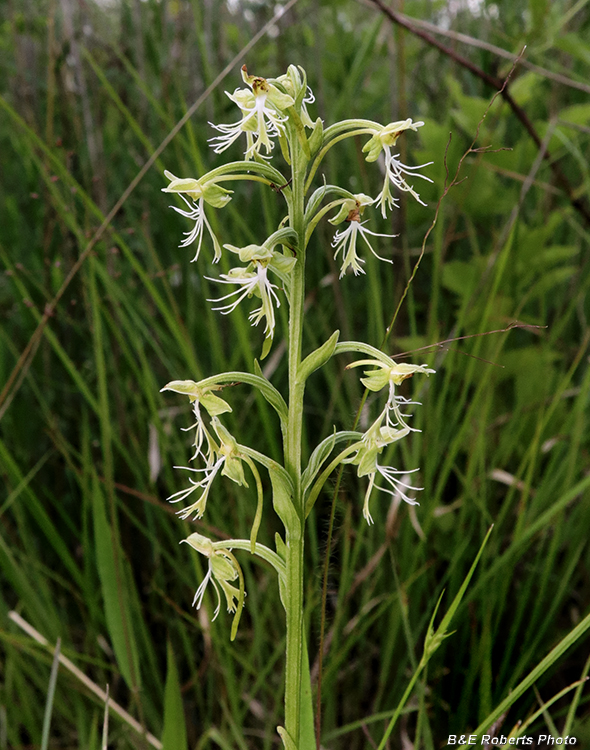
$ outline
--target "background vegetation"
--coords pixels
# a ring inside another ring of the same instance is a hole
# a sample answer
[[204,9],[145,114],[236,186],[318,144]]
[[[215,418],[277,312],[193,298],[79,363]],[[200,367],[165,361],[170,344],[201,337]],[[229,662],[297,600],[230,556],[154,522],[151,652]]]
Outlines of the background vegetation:
[[[495,528],[455,623],[456,632],[442,644],[390,740],[390,748],[443,748],[448,734],[469,732],[588,612],[590,602],[589,403],[589,274],[590,10],[585,0],[405,0],[390,7],[437,27],[425,32],[451,49],[446,52],[398,25],[368,1],[302,0],[278,20],[205,100],[130,195],[79,265],[74,266],[110,209],[178,120],[277,9],[267,2],[197,0],[11,0],[0,5],[0,259],[1,472],[5,490],[0,501],[0,749],[39,747],[52,658],[7,617],[15,609],[91,678],[169,748],[272,748],[282,713],[283,622],[273,573],[242,554],[248,597],[237,640],[229,643],[229,616],[211,623],[212,600],[197,614],[189,605],[205,570],[196,555],[178,541],[192,531],[247,537],[255,507],[254,494],[219,481],[202,523],[181,522],[165,500],[185,479],[171,468],[190,457],[190,415],[182,398],[158,392],[169,379],[201,378],[224,369],[250,369],[263,341],[238,308],[230,320],[210,311],[210,248],[191,266],[191,250],[176,247],[187,227],[161,192],[164,167],[181,176],[197,176],[218,162],[205,140],[213,134],[206,121],[231,122],[236,116],[223,92],[239,86],[239,64],[260,75],[279,75],[292,62],[303,64],[316,95],[315,111],[328,123],[346,116],[424,119],[425,127],[399,142],[405,162],[431,162],[433,185],[419,184],[428,208],[403,199],[392,226],[375,214],[371,229],[401,233],[397,241],[383,240],[379,252],[394,258],[394,268],[367,257],[367,277],[339,280],[330,245],[333,227],[321,226],[310,258],[307,350],[340,328],[343,336],[380,344],[413,267],[443,188],[446,144],[451,172],[470,143],[495,88],[458,60],[461,55],[494,80],[505,78],[513,64],[490,45],[518,54],[526,43],[525,61],[542,68],[517,67],[508,88],[514,104],[496,98],[475,145],[509,150],[468,155],[460,184],[449,192],[387,347],[392,354],[522,323],[538,326],[462,340],[415,355],[438,371],[425,382],[407,384],[423,405],[414,418],[420,429],[390,461],[409,469],[420,465],[421,504],[417,510],[374,496],[372,528],[361,519],[363,488],[349,470],[341,483],[329,574],[322,693],[322,743],[327,749],[375,747],[421,653],[426,626],[442,589],[444,609],[456,593],[491,523]],[[357,376],[336,359],[309,382],[307,426],[310,446],[337,427],[350,430],[362,395]],[[77,679],[60,669],[53,707],[51,747],[98,749],[104,706]],[[282,218],[280,197],[251,184],[214,218],[222,241],[246,245]],[[275,416],[242,385],[225,391],[234,408],[230,425],[240,441],[276,456],[281,448]],[[503,733],[583,674],[588,637],[579,641],[521,698],[498,727]],[[309,645],[317,680],[320,597],[330,496],[326,493],[316,512],[307,546]],[[361,141],[333,149],[324,170],[331,181],[375,196],[382,176],[363,161]],[[579,747],[590,746],[588,690],[577,696],[567,724]],[[280,390],[286,383],[281,321],[265,371]],[[148,747],[126,722],[112,715],[109,731],[111,747]],[[572,693],[535,722],[529,733],[565,727]],[[258,539],[269,542],[277,528],[269,504]],[[53,303],[70,272],[74,278]]]

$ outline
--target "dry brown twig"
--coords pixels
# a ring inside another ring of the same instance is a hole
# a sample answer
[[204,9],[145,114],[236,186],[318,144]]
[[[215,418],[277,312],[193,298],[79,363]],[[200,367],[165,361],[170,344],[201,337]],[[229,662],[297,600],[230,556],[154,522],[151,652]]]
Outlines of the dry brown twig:
[[[498,92],[507,103],[540,150],[543,148],[543,142],[526,112],[513,98],[508,90],[507,83],[517,63],[521,60],[524,50],[514,60],[512,70],[505,80],[489,74],[480,68],[468,59],[451,48],[443,44],[429,33],[413,24],[408,17],[390,8],[381,0],[366,0],[377,8],[394,23],[406,29],[472,73]],[[554,159],[546,147],[542,156],[549,165],[557,183],[566,194],[571,204],[584,219],[587,225],[590,226],[590,210],[582,199],[575,196],[575,192],[559,165]]]

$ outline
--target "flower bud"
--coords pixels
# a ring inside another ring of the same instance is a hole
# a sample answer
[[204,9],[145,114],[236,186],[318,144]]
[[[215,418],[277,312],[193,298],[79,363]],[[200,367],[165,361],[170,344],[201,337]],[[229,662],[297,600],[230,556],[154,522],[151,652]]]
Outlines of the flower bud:
[[[313,129],[311,134],[308,139],[309,146],[312,157],[319,151],[323,143],[323,121],[318,117],[314,124],[312,122]],[[304,122],[304,126],[308,123]]]

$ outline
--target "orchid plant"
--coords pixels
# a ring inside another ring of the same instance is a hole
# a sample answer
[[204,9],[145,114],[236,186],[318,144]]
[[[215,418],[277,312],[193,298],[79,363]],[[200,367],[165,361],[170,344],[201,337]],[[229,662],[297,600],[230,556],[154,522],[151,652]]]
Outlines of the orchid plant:
[[[240,263],[214,281],[232,289],[212,301],[220,312],[228,315],[241,303],[256,298],[249,316],[252,325],[265,324],[261,359],[270,351],[277,327],[275,311],[282,302],[288,304],[288,392],[286,400],[264,375],[256,360],[253,372],[225,372],[200,381],[174,380],[161,389],[187,395],[193,408],[195,439],[188,486],[169,497],[172,503],[190,503],[178,511],[182,519],[203,517],[214,481],[220,475],[245,488],[252,475],[259,499],[249,539],[214,541],[194,532],[184,541],[208,559],[208,572],[197,590],[193,604],[200,608],[209,582],[216,593],[215,618],[223,601],[234,616],[230,638],[234,639],[245,602],[245,581],[235,550],[260,556],[275,569],[286,618],[286,659],[285,724],[277,729],[287,750],[302,750],[313,742],[313,717],[307,648],[303,638],[304,545],[306,520],[328,477],[342,462],[354,465],[359,476],[369,479],[362,512],[369,525],[373,522],[369,507],[372,490],[380,490],[414,505],[417,488],[405,480],[409,471],[381,465],[378,460],[384,449],[414,432],[404,411],[417,403],[398,394],[395,388],[416,373],[427,375],[435,371],[425,365],[401,364],[370,344],[355,341],[339,342],[338,330],[317,350],[302,356],[306,251],[317,223],[331,213],[330,223],[338,226],[332,244],[342,277],[350,268],[355,275],[364,274],[362,253],[368,251],[388,263],[393,262],[376,254],[373,238],[392,238],[366,228],[371,208],[377,204],[384,218],[396,205],[394,190],[406,192],[422,203],[409,179],[416,177],[431,181],[414,167],[402,164],[394,151],[398,138],[407,131],[415,131],[424,124],[409,119],[384,125],[365,119],[348,119],[325,128],[321,119],[312,120],[307,107],[314,101],[304,70],[291,65],[286,74],[272,80],[250,75],[244,65],[241,75],[246,86],[226,95],[238,106],[241,117],[232,124],[212,125],[220,133],[209,140],[218,155],[245,136],[245,159],[218,167],[199,178],[179,178],[166,171],[169,184],[162,190],[178,196],[186,207],[172,206],[178,213],[195,223],[180,246],[196,245],[195,262],[208,235],[213,251],[213,262],[219,262],[223,249],[207,218],[207,211],[224,208],[232,198],[232,191],[224,186],[236,180],[255,180],[281,193],[288,212],[276,231],[258,245],[222,245]],[[303,402],[307,378],[336,354],[358,352],[364,357],[347,367],[366,367],[361,382],[369,391],[386,393],[385,405],[367,431],[336,431],[318,444],[304,468],[302,464]],[[218,394],[226,383],[244,382],[259,390],[278,415],[283,437],[284,465],[237,441],[221,421],[233,408]],[[328,151],[340,141],[354,136],[369,137],[363,149],[368,162],[382,161],[384,175],[383,187],[376,199],[325,183],[309,194],[318,168]],[[276,534],[274,550],[256,541],[264,506],[261,468],[269,474],[273,506],[284,527],[284,534]],[[269,163],[277,141],[288,170],[286,174]]]

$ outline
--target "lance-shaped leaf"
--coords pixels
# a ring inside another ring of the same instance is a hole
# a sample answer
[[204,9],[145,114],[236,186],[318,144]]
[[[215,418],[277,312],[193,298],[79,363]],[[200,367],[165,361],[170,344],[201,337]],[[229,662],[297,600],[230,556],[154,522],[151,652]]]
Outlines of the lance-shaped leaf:
[[333,356],[339,337],[339,330],[336,330],[328,340],[321,346],[307,356],[300,366],[298,374],[298,381],[303,384],[311,374],[316,370],[320,368]]

